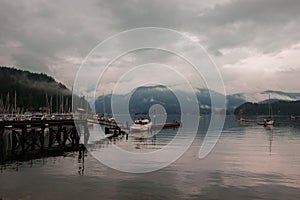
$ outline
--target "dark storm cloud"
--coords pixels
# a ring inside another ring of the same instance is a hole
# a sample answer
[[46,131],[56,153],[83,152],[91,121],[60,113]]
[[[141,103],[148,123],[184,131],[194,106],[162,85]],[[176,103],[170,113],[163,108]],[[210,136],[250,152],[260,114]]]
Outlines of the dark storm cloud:
[[[12,58],[19,67],[23,67],[23,65],[31,66],[29,61],[32,60],[32,66],[35,70],[39,66],[41,71],[47,70],[47,66],[52,59],[54,62],[57,57],[62,54],[73,53],[75,52],[80,55],[84,56],[112,30],[100,31],[107,29],[106,24],[102,17],[103,12],[92,12],[95,8],[91,5],[85,4],[80,1],[61,1],[57,2],[43,1],[33,1],[29,2],[23,1],[14,2],[5,0],[0,2],[0,14],[1,24],[0,39],[1,43],[11,41],[20,43],[20,48],[16,49],[8,55]],[[9,47],[5,47],[7,48],[9,52]],[[35,64],[39,64],[37,67]]]
[[[239,63],[241,58],[257,56],[247,54],[253,49],[261,54],[276,54],[300,42],[300,0],[216,0],[208,1],[188,0],[184,1],[180,0],[93,0],[89,1],[71,0],[49,1],[44,0],[18,1],[1,0],[0,5],[0,65],[15,65],[19,67],[49,73],[59,79],[71,84],[76,71],[82,59],[100,42],[112,35],[131,28],[150,26],[156,26],[174,29],[191,35],[196,38],[213,54],[218,58],[225,60],[224,49],[229,51],[233,49],[240,48],[246,50],[240,54],[235,49],[236,55],[230,57],[230,63]],[[220,60],[221,65],[229,64],[224,61]]]
[[221,5],[217,5],[212,9],[203,14],[198,17],[199,23],[205,27],[209,36],[209,45],[211,49],[228,48],[238,46],[250,46],[268,52],[276,51],[281,48],[288,47],[296,41],[300,41],[300,36],[298,33],[300,29],[298,25],[300,22],[300,1],[296,0],[262,0],[243,0],[239,1],[233,1],[230,3]]
[[205,39],[201,42],[213,53],[218,53],[220,49],[227,48],[249,46],[257,49],[263,52],[268,52],[277,51],[281,48],[287,47],[293,44],[300,39],[299,33],[300,29],[298,25],[300,22],[300,1],[296,0],[289,0],[285,1],[281,0],[249,0],[217,1],[207,5],[200,1],[179,1],[175,0],[159,1],[155,0],[151,1],[139,1],[135,0],[127,1],[118,0],[114,1],[103,0],[98,3],[98,8],[104,8],[112,13],[114,22],[120,30],[146,26],[156,26],[170,28],[185,32],[185,31],[192,32],[193,34]]

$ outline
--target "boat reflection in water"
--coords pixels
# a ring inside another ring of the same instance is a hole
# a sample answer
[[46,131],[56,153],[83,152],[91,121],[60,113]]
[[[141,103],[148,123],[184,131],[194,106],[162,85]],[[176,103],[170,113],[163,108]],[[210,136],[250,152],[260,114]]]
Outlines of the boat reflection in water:
[[149,119],[143,118],[144,119],[139,119],[135,120],[133,125],[131,126],[130,127],[130,133],[132,137],[137,138],[148,138],[152,136],[151,130],[152,124]]

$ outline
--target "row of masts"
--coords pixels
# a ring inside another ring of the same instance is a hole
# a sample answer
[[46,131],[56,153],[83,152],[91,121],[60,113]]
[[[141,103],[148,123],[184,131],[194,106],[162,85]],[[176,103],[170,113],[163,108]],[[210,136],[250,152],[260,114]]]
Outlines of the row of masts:
[[[54,100],[53,96],[48,96],[47,92],[45,95],[45,103],[43,107],[39,108],[39,111],[45,112],[50,114],[51,113],[71,113],[72,111],[72,105],[70,101],[71,100],[69,96],[65,96],[61,93],[60,95],[57,91],[56,100],[56,108],[54,108]],[[0,97],[0,114],[24,114],[25,110],[26,112],[30,108],[22,107],[21,108],[17,106],[17,93],[18,92],[14,91],[14,99],[15,100],[11,101],[11,95],[9,91],[6,95],[1,94]]]
[[46,92],[45,97],[46,101],[45,110],[47,113],[55,113],[53,112],[62,113],[70,113],[72,110],[72,106],[70,102],[69,104],[69,97],[66,97],[62,95],[58,96],[57,94],[56,103],[56,109],[53,108],[53,96],[48,97],[48,95]]
[[10,93],[8,92],[6,96],[6,98],[4,98],[3,94],[1,94],[0,99],[0,113],[15,113],[17,112],[17,108],[16,91],[14,93],[14,100],[13,105],[11,104],[10,99]]

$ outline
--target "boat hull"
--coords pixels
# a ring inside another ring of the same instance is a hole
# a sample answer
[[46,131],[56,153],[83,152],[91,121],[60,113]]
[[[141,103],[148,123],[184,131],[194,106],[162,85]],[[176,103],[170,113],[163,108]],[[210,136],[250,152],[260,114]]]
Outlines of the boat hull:
[[150,132],[151,130],[151,128],[152,124],[138,125],[140,124],[135,124],[130,127],[130,131],[131,133],[146,132]]
[[266,122],[263,124],[266,126],[274,125],[274,120],[271,120]]

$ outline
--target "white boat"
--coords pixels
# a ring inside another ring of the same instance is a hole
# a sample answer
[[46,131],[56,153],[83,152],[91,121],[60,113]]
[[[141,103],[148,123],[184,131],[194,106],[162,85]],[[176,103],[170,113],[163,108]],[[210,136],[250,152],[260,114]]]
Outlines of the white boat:
[[130,127],[130,131],[131,133],[138,132],[150,132],[152,124],[148,119],[138,119],[136,120],[135,120],[133,125],[131,126]]
[[274,125],[274,120],[270,119],[265,119],[264,121],[264,125],[267,126]]

